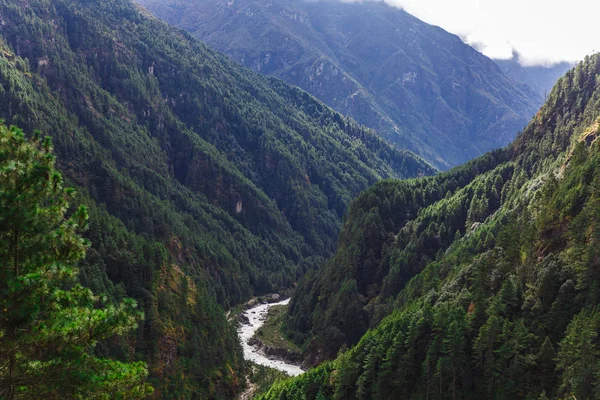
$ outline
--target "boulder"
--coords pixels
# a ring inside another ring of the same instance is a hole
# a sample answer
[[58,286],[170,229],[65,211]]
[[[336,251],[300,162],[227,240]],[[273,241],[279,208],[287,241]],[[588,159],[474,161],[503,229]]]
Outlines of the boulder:
[[299,364],[302,360],[302,355],[298,352],[290,351],[286,349],[273,347],[269,346],[265,346],[263,350],[267,356],[272,357],[283,360],[290,363]]
[[258,299],[256,298],[254,298],[250,300],[244,305],[245,309],[248,309],[253,307],[257,305],[258,305]]
[[250,324],[249,318],[245,315],[242,313],[238,315],[238,321],[242,324],[246,324],[246,325]]
[[276,294],[270,294],[265,297],[266,302],[269,303],[276,303],[280,301],[281,297],[280,295],[275,293]]
[[258,339],[254,337],[251,337],[247,342],[248,345],[253,346],[258,348],[262,348],[263,346],[263,342]]

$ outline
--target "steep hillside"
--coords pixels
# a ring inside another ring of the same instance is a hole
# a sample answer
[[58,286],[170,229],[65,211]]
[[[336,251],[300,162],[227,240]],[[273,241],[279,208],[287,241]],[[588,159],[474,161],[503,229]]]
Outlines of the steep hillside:
[[324,398],[433,398],[496,399],[599,398],[596,382],[600,361],[598,290],[600,223],[600,54],[587,59],[558,82],[541,111],[512,145],[436,177],[405,181],[388,181],[377,184],[354,201],[340,237],[338,252],[319,273],[306,276],[289,306],[288,329],[307,345],[309,360],[318,362],[335,356],[341,348],[357,345],[306,377],[274,387],[266,400],[287,392],[287,399],[314,398],[320,389]]
[[169,23],[181,27],[243,64],[263,73],[275,76],[306,90],[337,110],[372,128],[393,143],[416,152],[438,167],[443,169],[463,163],[490,150],[507,145],[527,123],[543,102],[542,96],[518,84],[501,72],[495,63],[444,30],[424,23],[403,11],[375,1],[358,2],[275,0],[266,2],[257,0],[234,1],[218,0],[138,0],[144,6]]
[[563,62],[550,66],[524,66],[519,63],[519,56],[516,52],[510,60],[494,60],[504,73],[512,78],[519,83],[529,86],[541,96],[546,97],[550,92],[557,81],[561,77],[570,69],[575,66],[573,63]]
[[341,218],[351,198],[380,179],[433,173],[433,169],[413,154],[390,147],[366,129],[336,113],[306,93],[274,79],[262,77],[234,63],[185,34],[148,16],[127,0],[51,0],[15,1],[0,0],[0,117],[28,132],[38,129],[54,138],[59,168],[90,209],[90,230],[86,236],[93,242],[80,277],[85,284],[117,301],[125,295],[136,298],[147,316],[136,336],[125,343],[106,343],[99,351],[148,361],[157,398],[230,398],[243,383],[241,355],[234,329],[226,321],[223,309],[254,295],[289,288],[311,265],[334,249]]

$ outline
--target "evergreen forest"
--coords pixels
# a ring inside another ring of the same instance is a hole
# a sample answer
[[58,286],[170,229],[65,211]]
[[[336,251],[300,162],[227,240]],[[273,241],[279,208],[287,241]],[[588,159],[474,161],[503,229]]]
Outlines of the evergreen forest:
[[590,56],[558,81],[546,103],[514,143],[433,178],[378,182],[353,202],[340,236],[338,251],[319,272],[310,272],[303,278],[293,298],[287,321],[288,334],[306,348],[306,358],[319,367],[295,379],[276,384],[260,399],[516,399],[600,399],[598,282],[600,269],[600,167],[600,55]]
[[[373,130],[338,112],[302,89],[244,67],[179,28],[169,26],[130,0],[0,0],[0,400],[35,399],[254,399],[265,400],[469,399],[600,400],[600,54],[589,56],[558,81],[541,108],[513,142],[441,173],[456,162],[426,161],[399,142],[390,145]],[[301,360],[305,373],[293,378],[246,361],[237,331],[245,304],[291,297],[288,307],[281,306],[259,335],[273,335]]]

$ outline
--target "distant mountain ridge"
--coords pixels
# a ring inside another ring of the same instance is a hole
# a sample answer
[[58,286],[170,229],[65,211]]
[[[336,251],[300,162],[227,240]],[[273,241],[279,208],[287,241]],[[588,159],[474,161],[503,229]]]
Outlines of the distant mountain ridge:
[[518,82],[527,85],[541,96],[546,97],[550,92],[557,81],[561,77],[570,69],[574,67],[574,63],[566,62],[562,62],[549,66],[538,65],[526,66],[521,65],[519,58],[519,54],[515,52],[512,58],[504,60],[496,59],[494,61],[502,70],[506,74]]
[[495,63],[441,28],[426,24],[402,10],[391,7],[382,2],[345,3],[336,1],[252,0],[138,0],[149,10],[169,23],[187,30],[210,45],[256,71],[281,78],[308,91],[338,111],[352,116],[359,122],[377,130],[379,134],[398,146],[412,150],[442,169],[462,163],[487,151],[508,144],[524,126],[542,103],[542,96],[506,76]]

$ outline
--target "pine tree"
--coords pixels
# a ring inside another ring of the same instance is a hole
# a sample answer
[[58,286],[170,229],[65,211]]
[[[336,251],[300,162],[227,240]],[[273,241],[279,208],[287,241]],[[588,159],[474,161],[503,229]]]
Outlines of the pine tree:
[[466,364],[465,353],[465,334],[466,328],[464,318],[454,313],[453,317],[457,318],[451,322],[448,330],[445,334],[442,346],[442,352],[447,361],[448,367],[448,373],[450,381],[450,389],[453,399],[457,399],[457,391],[459,382]]
[[555,367],[556,369],[556,352],[551,340],[547,335],[537,355],[537,371],[540,375],[540,379],[541,387],[548,388],[552,387],[552,386],[556,380]]
[[352,362],[350,354],[345,351],[341,351],[336,362],[337,370],[335,383],[336,383],[334,397],[336,399],[344,399],[349,398],[354,389],[353,383],[356,378],[356,365]]
[[69,215],[69,203],[75,194],[73,190],[64,188],[62,178],[55,168],[55,159],[50,138],[41,139],[38,132],[30,141],[18,128],[0,125],[0,399],[62,398],[106,399],[111,398],[140,398],[150,393],[152,388],[144,383],[147,372],[145,362],[126,363],[98,357],[92,353],[98,341],[125,334],[136,326],[142,315],[137,311],[135,301],[127,300],[118,305],[107,304],[106,298],[94,296],[91,291],[77,283],[77,262],[83,258],[90,244],[78,234],[87,226],[87,212],[83,205]]
[[598,398],[599,390],[596,384],[597,378],[600,374],[600,367],[597,360],[600,356],[600,352],[597,347],[598,328],[600,327],[600,316],[596,310],[588,310],[584,310],[574,317],[567,329],[566,335],[560,344],[560,348],[557,355],[557,368],[562,374],[562,383],[559,391],[566,396],[579,399],[590,398]]

